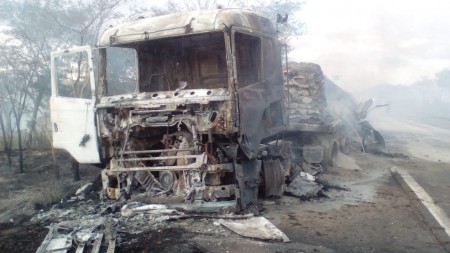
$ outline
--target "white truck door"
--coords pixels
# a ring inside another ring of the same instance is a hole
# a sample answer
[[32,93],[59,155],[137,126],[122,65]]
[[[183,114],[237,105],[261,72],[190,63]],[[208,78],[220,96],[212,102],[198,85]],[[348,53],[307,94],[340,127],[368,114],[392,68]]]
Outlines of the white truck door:
[[52,94],[50,100],[51,117],[54,148],[63,149],[67,151],[80,163],[100,163],[98,135],[95,118],[95,85],[94,72],[92,60],[92,52],[90,46],[83,46],[70,49],[52,52],[51,57],[51,80]]

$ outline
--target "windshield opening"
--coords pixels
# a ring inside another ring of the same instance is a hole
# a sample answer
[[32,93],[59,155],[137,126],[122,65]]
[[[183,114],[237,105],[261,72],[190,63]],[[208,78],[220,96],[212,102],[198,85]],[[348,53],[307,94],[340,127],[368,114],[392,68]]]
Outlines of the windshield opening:
[[137,71],[136,50],[128,47],[111,47],[107,48],[99,49],[100,60],[99,65],[99,85],[97,89],[102,95],[113,96],[133,93],[137,91],[137,80],[138,75]]
[[228,77],[224,36],[222,32],[156,40],[139,43],[136,48],[138,56],[139,80],[139,92],[170,91],[182,88],[191,89],[198,89],[202,88],[207,89],[226,88]]

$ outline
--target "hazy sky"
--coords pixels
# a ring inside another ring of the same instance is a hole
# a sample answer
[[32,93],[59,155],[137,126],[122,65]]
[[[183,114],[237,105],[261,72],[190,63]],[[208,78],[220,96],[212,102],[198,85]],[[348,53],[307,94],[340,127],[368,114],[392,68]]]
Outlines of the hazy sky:
[[349,90],[362,90],[367,87],[383,83],[400,84],[409,84],[424,77],[432,77],[434,73],[446,68],[450,68],[450,1],[442,0],[331,0],[306,0],[300,13],[301,19],[307,26],[305,34],[293,43],[297,48],[291,53],[291,59],[298,61],[309,61],[319,63],[327,76],[343,87]]
[[[321,65],[323,70],[326,75],[341,86],[348,90],[355,91],[362,90],[370,86],[386,83],[407,85],[426,77],[433,77],[434,73],[446,68],[450,68],[450,0],[305,0],[298,18],[306,24],[306,33],[290,43],[295,47],[290,56],[290,60],[315,62]],[[220,2],[228,2],[231,0],[216,0]],[[166,3],[162,0],[160,4]],[[0,31],[2,27],[0,22]]]

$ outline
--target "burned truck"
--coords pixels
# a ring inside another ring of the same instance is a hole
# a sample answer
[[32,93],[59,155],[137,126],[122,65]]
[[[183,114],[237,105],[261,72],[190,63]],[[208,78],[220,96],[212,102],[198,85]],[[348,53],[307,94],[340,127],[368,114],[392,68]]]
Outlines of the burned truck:
[[102,33],[94,50],[87,46],[53,52],[51,59],[52,78],[51,115],[54,147],[67,150],[79,163],[91,163],[103,167],[101,174],[104,197],[111,199],[129,198],[132,193],[147,196],[150,201],[218,206],[222,208],[243,209],[256,202],[259,188],[264,189],[266,196],[279,196],[282,192],[291,168],[298,163],[307,163],[316,166],[329,162],[330,147],[337,145],[329,126],[321,122],[296,122],[288,117],[289,104],[286,98],[278,36],[270,20],[250,11],[235,9],[219,9],[152,17],[141,16],[106,30]]

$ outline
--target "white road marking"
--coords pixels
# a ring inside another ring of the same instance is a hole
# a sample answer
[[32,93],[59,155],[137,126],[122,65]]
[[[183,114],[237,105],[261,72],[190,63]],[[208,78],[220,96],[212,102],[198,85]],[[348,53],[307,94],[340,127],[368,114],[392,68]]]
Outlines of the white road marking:
[[414,192],[416,196],[428,210],[429,212],[443,229],[450,238],[450,221],[444,211],[439,206],[435,204],[434,200],[431,197],[416,181],[406,170],[396,167],[391,168],[391,173],[394,173],[400,175],[409,188]]

